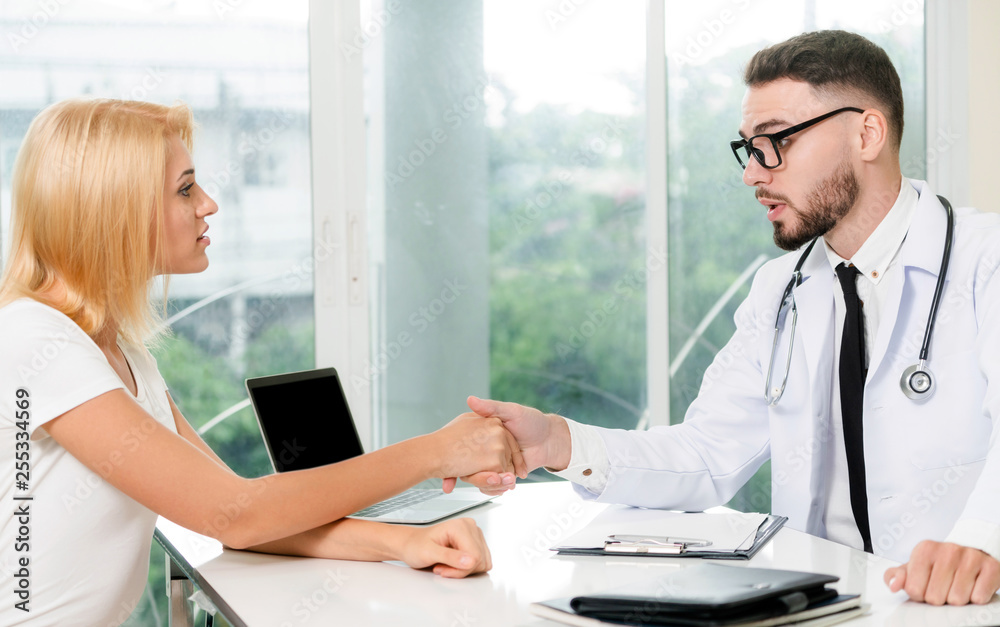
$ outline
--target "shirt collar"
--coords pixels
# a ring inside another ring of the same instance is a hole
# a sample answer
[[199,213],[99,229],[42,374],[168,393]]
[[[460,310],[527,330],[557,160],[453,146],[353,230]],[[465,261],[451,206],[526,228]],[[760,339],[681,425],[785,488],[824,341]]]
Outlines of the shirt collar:
[[900,191],[893,206],[850,261],[846,260],[839,256],[829,245],[824,238],[825,249],[829,262],[833,268],[843,262],[852,263],[874,286],[880,282],[903,242],[919,199],[917,192],[905,177],[901,177]]

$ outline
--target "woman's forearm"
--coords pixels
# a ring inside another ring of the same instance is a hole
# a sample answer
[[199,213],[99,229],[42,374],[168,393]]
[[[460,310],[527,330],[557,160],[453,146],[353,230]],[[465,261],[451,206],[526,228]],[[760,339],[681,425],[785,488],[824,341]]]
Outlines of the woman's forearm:
[[422,481],[436,476],[431,436],[421,436],[340,463],[311,469],[270,475],[249,481],[248,504],[241,516],[239,537],[233,539],[235,549],[258,545],[320,527],[401,492]]
[[399,548],[412,532],[411,528],[355,519],[344,519],[287,537],[248,547],[246,550],[264,553],[310,557],[364,561],[381,561],[399,559]]
[[[333,465],[251,479],[238,477],[188,440],[158,423],[122,390],[113,390],[87,401],[45,424],[50,435],[89,469],[147,508],[188,528],[217,539],[234,549],[256,546],[320,527],[400,492],[430,477],[463,476],[480,470],[505,471],[511,468],[511,443],[500,421],[477,417],[454,421],[438,431]],[[142,434],[142,438],[123,445],[119,438],[108,434]]]
[[382,524],[370,521],[347,519],[335,522],[285,538],[249,547],[249,550],[267,553],[336,559],[371,561],[399,560],[416,569],[432,568],[434,573],[446,577],[464,577],[475,573],[489,571],[492,567],[491,555],[482,532],[471,518],[460,518],[425,527]]
[[396,494],[426,479],[461,476],[484,469],[514,473],[516,464],[524,471],[523,462],[516,443],[499,420],[484,418],[471,414],[459,418],[440,430],[329,466],[279,474],[250,480],[255,497],[234,533],[237,549],[258,545],[323,525]]

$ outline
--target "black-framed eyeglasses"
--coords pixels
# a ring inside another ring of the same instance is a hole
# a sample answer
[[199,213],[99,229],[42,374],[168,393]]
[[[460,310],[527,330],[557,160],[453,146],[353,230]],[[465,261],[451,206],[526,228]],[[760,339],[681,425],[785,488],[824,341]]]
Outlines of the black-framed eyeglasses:
[[[755,158],[764,168],[771,169],[781,166],[782,162],[778,144],[792,135],[842,112],[853,112],[864,113],[863,109],[852,107],[845,107],[830,112],[772,134],[761,134],[745,139],[731,141],[730,145],[735,156],[742,168],[746,169],[751,157]],[[745,160],[741,155],[741,151],[745,151]]]

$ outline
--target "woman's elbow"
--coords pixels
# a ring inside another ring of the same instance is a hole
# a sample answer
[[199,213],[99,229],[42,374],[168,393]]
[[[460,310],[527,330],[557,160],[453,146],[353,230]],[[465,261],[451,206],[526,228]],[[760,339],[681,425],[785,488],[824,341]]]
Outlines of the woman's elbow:
[[225,548],[240,550],[245,550],[273,539],[275,539],[268,536],[267,530],[253,524],[248,521],[239,524],[234,521],[233,524],[213,535],[214,539],[218,540]]
[[273,539],[274,529],[273,519],[267,508],[250,495],[254,492],[251,485],[250,490],[242,491],[228,504],[219,504],[213,507],[202,533],[216,539],[228,548],[241,550]]

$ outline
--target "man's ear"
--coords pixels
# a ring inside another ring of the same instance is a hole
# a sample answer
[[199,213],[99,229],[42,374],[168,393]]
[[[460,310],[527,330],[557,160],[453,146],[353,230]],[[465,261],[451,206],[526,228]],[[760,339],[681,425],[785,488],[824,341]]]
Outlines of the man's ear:
[[862,114],[861,141],[861,159],[865,161],[874,161],[887,147],[889,143],[889,129],[885,115],[876,108],[868,108]]

